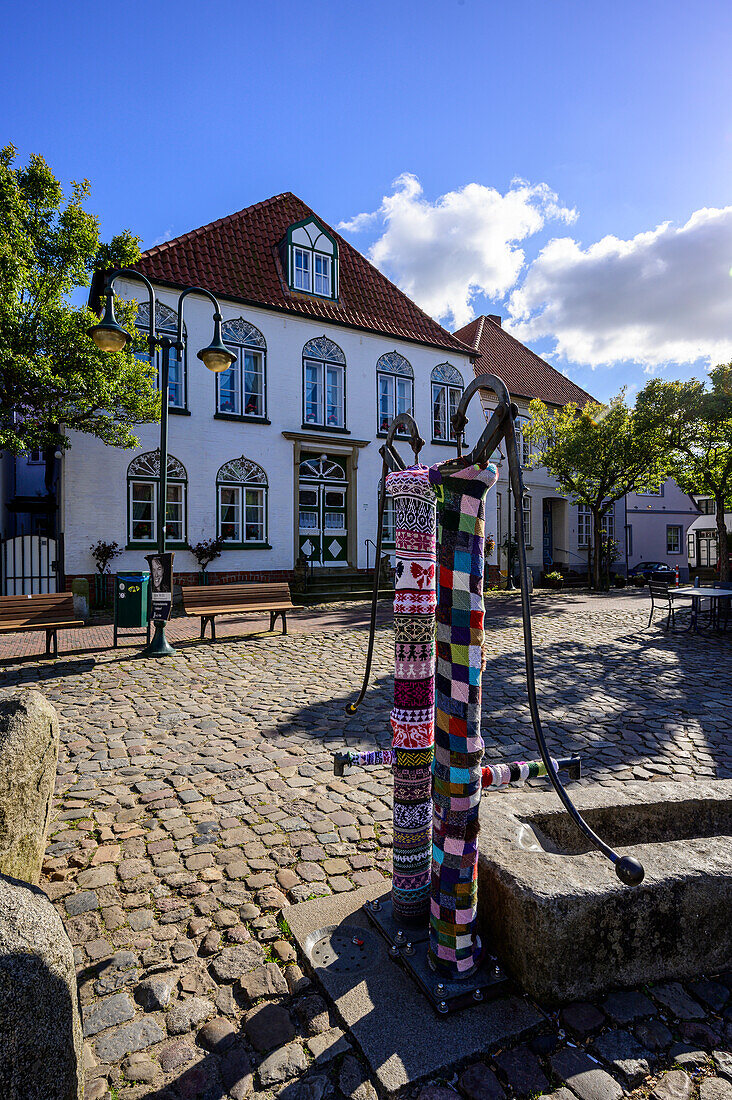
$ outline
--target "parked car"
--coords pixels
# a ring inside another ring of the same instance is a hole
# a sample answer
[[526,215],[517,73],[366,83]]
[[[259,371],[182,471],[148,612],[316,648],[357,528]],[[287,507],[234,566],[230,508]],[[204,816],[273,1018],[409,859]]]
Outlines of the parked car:
[[650,580],[659,581],[666,581],[673,583],[675,576],[675,569],[663,562],[641,562],[629,570],[628,575],[629,579],[634,583],[642,585],[646,583]]

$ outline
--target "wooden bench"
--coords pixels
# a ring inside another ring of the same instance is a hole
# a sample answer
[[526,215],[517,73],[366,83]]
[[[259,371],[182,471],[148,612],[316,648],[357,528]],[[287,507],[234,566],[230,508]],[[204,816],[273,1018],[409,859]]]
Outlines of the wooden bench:
[[211,622],[211,640],[215,640],[215,617],[219,615],[232,615],[247,612],[268,611],[270,616],[270,632],[278,616],[282,619],[283,635],[287,634],[286,612],[293,609],[288,583],[284,582],[256,583],[190,586],[181,587],[185,615],[201,617],[201,640],[205,637],[206,622]]
[[71,628],[86,625],[75,613],[72,592],[63,593],[22,595],[0,597],[0,633],[8,633],[46,630],[46,655],[50,654],[53,644],[53,655],[58,656],[57,630],[65,628]]

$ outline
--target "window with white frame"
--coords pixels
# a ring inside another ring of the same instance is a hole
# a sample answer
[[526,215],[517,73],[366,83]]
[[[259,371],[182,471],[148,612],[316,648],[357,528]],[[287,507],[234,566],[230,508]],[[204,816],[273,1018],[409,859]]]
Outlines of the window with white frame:
[[518,455],[522,466],[526,467],[530,466],[531,460],[532,450],[530,441],[526,435],[525,428],[529,423],[529,418],[521,417],[516,419],[516,439]]
[[682,550],[682,535],[683,533],[681,525],[667,525],[666,531],[667,537],[667,554],[680,554]]
[[[309,218],[291,227],[281,248],[286,249],[289,267],[289,284],[294,290],[327,298],[337,298],[337,279],[338,247],[336,239],[315,219]],[[281,252],[284,262],[286,252]]]
[[[158,515],[160,484],[160,451],[156,450],[138,456],[130,462],[127,473],[128,491],[128,543],[134,547],[156,546],[158,539]],[[185,468],[174,456],[168,455],[167,474],[165,534],[167,545],[185,545],[187,521],[187,476]]]
[[689,561],[692,562],[696,560],[696,538],[694,532],[687,534],[687,553]]
[[27,465],[38,465],[43,464],[44,460],[42,449],[33,449],[28,452],[26,458]]
[[431,377],[433,441],[440,442],[455,442],[457,438],[452,426],[452,415],[456,412],[464,387],[464,383],[461,373],[452,365],[446,362],[435,367],[432,372]]
[[341,348],[324,336],[306,342],[303,351],[303,425],[309,427],[345,428],[345,357]]
[[216,375],[218,413],[227,416],[262,418],[266,417],[266,344],[262,332],[242,317],[225,322],[222,327],[223,339],[229,349],[236,355],[236,359],[227,370]]
[[266,474],[262,467],[243,456],[225,463],[218,471],[216,480],[217,502],[217,535],[229,547],[243,547],[251,545],[264,546],[267,542],[267,500],[268,484]]
[[532,547],[532,501],[529,495],[525,493],[522,503],[523,525],[525,543],[528,547]]
[[412,366],[406,358],[395,350],[384,354],[377,360],[378,432],[385,433],[388,429],[389,424],[396,416],[413,410],[413,384],[414,374]]
[[395,517],[394,498],[388,495],[385,500],[383,517],[382,538],[383,545],[391,546],[395,546]]
[[[586,547],[592,545],[593,527],[593,519],[591,509],[587,506],[580,503],[577,507],[578,541],[579,548]],[[611,539],[615,539],[615,510],[613,504],[601,519],[601,528],[603,536]]]
[[[184,351],[180,352],[173,347],[169,348],[168,369],[168,405],[171,410],[187,410],[186,375],[186,361],[185,350],[186,334],[184,326],[183,333]],[[177,316],[174,311],[162,303],[156,303],[156,334],[158,338],[176,339],[177,334]],[[147,336],[150,331],[150,318],[149,303],[142,302],[138,307],[136,321],[136,328]],[[154,361],[157,374],[157,386],[159,389],[162,367],[163,350],[157,347]],[[147,352],[140,351],[135,353],[140,360],[150,362],[150,357]]]

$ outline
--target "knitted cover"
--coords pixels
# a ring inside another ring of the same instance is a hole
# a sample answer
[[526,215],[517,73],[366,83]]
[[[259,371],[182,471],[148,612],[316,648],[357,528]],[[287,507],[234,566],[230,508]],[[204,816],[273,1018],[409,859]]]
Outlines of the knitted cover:
[[435,572],[435,493],[430,483],[428,467],[416,465],[387,475],[386,490],[394,499],[396,556],[394,612],[395,636],[395,664],[394,705],[391,715],[395,758],[392,767],[394,777],[392,906],[394,915],[406,923],[416,924],[426,920],[429,909],[432,814],[431,771],[434,748],[434,642],[436,597]]
[[481,947],[475,928],[477,904],[477,845],[484,745],[480,731],[481,687],[481,650],[484,638],[484,603],[483,598],[485,493],[497,480],[497,469],[490,464],[485,470],[474,465],[444,476],[438,466],[430,468],[430,479],[436,490],[438,515],[438,564],[437,653],[435,712],[434,798],[429,959],[435,969],[452,977],[467,976],[479,964]]

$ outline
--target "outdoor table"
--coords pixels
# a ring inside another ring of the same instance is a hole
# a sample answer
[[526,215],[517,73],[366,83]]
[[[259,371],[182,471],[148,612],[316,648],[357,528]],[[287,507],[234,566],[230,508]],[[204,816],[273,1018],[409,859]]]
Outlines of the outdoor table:
[[690,586],[685,588],[669,589],[669,595],[671,599],[682,598],[691,598],[692,602],[691,609],[690,624],[686,631],[700,632],[699,623],[699,611],[698,600],[703,599],[710,599],[710,626],[715,627],[719,622],[719,601],[724,600],[730,600],[732,596],[732,589],[724,589],[708,587],[694,587]]

